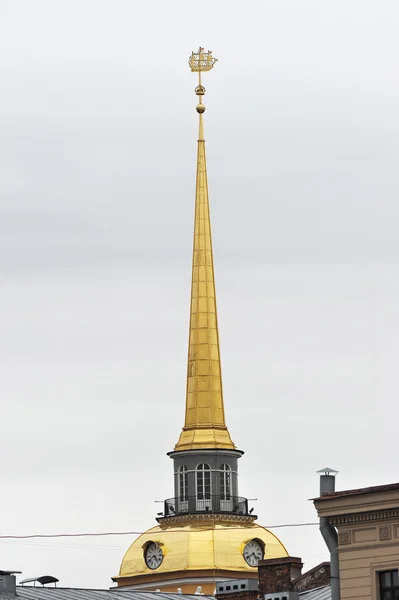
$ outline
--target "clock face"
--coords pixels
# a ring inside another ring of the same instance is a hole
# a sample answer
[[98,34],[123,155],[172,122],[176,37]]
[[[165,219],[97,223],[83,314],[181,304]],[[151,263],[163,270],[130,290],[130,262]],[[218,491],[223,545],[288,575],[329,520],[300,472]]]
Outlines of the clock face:
[[147,548],[145,552],[145,561],[148,567],[153,570],[158,568],[162,562],[163,558],[163,554],[161,548],[157,544],[153,542]]
[[256,540],[251,540],[245,546],[243,554],[244,558],[249,566],[254,567],[258,566],[258,561],[263,559],[264,555],[263,549],[260,543]]

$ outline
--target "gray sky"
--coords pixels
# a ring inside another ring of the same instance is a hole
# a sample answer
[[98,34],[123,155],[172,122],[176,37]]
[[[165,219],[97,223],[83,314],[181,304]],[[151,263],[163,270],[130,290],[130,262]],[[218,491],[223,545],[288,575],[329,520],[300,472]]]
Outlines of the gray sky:
[[[336,486],[342,489],[397,481],[398,361],[399,357],[398,206],[399,7],[396,1],[220,0],[200,5],[180,0],[34,0],[0,0],[0,274],[1,485],[0,534],[142,530],[152,527],[159,500],[172,495],[172,464],[168,457],[183,424],[197,131],[195,78],[187,66],[188,55],[200,44],[213,50],[220,63],[206,77],[206,132],[226,411],[233,441],[247,453],[241,461],[240,494],[257,500],[261,525],[316,521],[310,498],[318,495],[317,469],[327,465],[340,470]],[[60,578],[62,585],[108,587],[133,536],[105,538],[24,542],[0,541],[0,568],[21,569],[24,577],[50,573]],[[276,530],[292,555],[304,557],[306,569],[329,557],[316,527]]]

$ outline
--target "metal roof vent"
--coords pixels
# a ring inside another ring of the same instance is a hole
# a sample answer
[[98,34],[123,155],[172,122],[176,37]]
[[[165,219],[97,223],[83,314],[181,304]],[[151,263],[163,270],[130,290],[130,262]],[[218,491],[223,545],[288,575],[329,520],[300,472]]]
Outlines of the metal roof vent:
[[37,581],[38,582],[43,586],[47,584],[54,583],[54,587],[56,587],[57,582],[60,580],[55,577],[48,575],[44,576],[42,576],[34,578],[31,578],[25,579],[19,582],[22,586],[25,584],[29,584],[33,583],[33,586],[35,586]]
[[320,477],[320,497],[328,493],[333,493],[335,490],[335,477],[339,472],[335,470],[327,467],[316,472]]
[[326,468],[320,469],[321,470],[317,471],[317,474],[322,475],[333,476],[338,474],[338,471],[330,468],[328,467],[324,467]]

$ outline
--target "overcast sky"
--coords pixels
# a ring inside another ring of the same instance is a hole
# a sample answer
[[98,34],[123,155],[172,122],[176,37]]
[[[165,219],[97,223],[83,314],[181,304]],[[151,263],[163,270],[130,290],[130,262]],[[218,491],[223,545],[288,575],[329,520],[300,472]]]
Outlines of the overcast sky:
[[[178,440],[184,413],[197,128],[195,79],[186,62],[192,50],[203,44],[220,60],[205,78],[207,111],[205,122],[226,413],[233,441],[246,452],[240,463],[240,494],[255,499],[260,524],[270,525],[316,521],[311,498],[319,493],[316,470],[327,465],[340,471],[336,486],[341,489],[399,481],[397,452],[399,329],[398,257],[399,7],[396,0],[258,0],[194,3],[181,0],[0,0],[0,353],[1,419],[0,452],[0,535],[92,531],[142,531],[154,525],[158,501],[172,495],[172,463],[166,455]],[[60,585],[108,587],[133,536],[60,540],[0,541],[0,567],[23,570],[23,577],[51,574],[60,578]],[[329,557],[317,527],[274,529],[293,556],[302,556],[308,569]]]

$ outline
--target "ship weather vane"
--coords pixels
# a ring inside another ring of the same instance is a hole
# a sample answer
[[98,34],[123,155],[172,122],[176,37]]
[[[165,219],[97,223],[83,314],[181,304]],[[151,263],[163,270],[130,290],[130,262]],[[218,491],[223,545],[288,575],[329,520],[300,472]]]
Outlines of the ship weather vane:
[[200,47],[198,51],[192,53],[189,59],[189,65],[192,72],[208,71],[212,69],[214,65],[218,60],[212,56],[212,51],[205,52],[204,48]]
[[217,59],[212,56],[212,51],[209,50],[205,52],[204,48],[200,47],[197,51],[192,53],[189,59],[189,65],[192,72],[198,72],[198,85],[195,89],[196,96],[199,96],[199,104],[197,107],[197,112],[202,113],[206,110],[202,103],[202,97],[205,93],[205,88],[202,84],[201,79],[201,73],[211,70],[217,61]]

